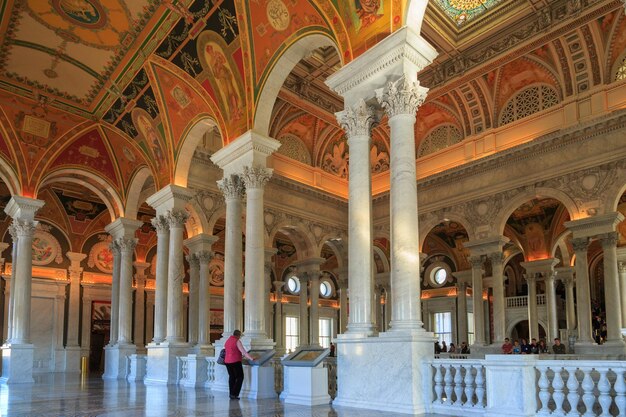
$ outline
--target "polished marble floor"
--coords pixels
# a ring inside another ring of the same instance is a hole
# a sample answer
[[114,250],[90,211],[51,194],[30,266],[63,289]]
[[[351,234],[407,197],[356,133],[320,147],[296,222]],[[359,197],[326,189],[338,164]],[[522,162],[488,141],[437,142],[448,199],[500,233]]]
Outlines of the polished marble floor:
[[32,385],[24,385],[0,386],[0,416],[6,417],[160,417],[214,416],[219,417],[387,417],[406,417],[405,413],[397,415],[388,413],[349,408],[333,407],[329,405],[312,407],[289,405],[276,400],[248,400],[230,401],[225,393],[213,393],[207,389],[201,388],[193,389],[174,386],[146,386],[142,383],[106,382],[96,377],[84,378],[60,375],[48,376],[38,376],[36,383]]

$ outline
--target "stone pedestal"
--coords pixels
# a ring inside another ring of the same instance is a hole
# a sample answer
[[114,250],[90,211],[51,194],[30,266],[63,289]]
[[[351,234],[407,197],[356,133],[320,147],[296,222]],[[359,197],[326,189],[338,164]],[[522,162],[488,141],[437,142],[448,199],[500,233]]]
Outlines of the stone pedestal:
[[242,387],[241,396],[242,397],[254,399],[260,399],[277,398],[277,394],[275,390],[274,369],[272,366],[244,366],[244,382]]
[[204,386],[207,380],[207,362],[205,356],[193,354],[189,354],[186,359],[187,361],[187,369],[185,374],[179,382],[180,385],[187,387],[195,387]]
[[133,354],[129,356],[130,365],[129,363],[129,373],[126,379],[130,382],[143,381],[146,374],[147,359],[146,355],[142,354]]
[[485,361],[486,381],[499,381],[503,383],[490,383],[486,384],[487,405],[484,415],[486,417],[519,416],[536,416],[536,401],[528,401],[537,395],[536,380],[536,372],[534,368],[536,361],[535,355],[487,355]]
[[128,375],[128,357],[136,353],[136,346],[128,344],[120,345],[122,344],[117,344],[117,345],[105,347],[105,371],[102,377],[104,379],[125,379]]
[[81,373],[81,346],[66,346],[63,351],[64,357],[64,366],[63,368],[65,373]]
[[8,344],[1,347],[2,355],[2,376],[0,379],[1,384],[34,383],[33,376],[34,348],[33,344]]
[[328,394],[328,372],[323,366],[322,362],[316,367],[306,367],[284,366],[284,395],[281,396],[286,404],[294,404],[310,406],[330,404],[330,397]]
[[426,414],[430,396],[427,391],[431,389],[430,374],[426,369],[425,362],[433,358],[433,344],[435,340],[433,333],[423,331],[403,332],[393,332],[381,333],[379,337],[351,338],[340,335],[337,339],[337,375],[339,382],[334,405],[412,414]]
[[147,367],[146,376],[144,380],[145,384],[177,384],[177,356],[187,356],[189,349],[188,345],[184,343],[173,343],[165,342],[160,344],[149,343],[147,349],[148,353],[147,358]]

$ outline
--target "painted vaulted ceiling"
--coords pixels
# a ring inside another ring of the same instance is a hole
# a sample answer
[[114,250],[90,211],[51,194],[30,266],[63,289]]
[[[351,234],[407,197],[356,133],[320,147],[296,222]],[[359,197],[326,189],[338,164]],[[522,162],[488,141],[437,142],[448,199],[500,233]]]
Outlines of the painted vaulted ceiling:
[[[198,134],[192,128],[204,122],[204,132],[215,131],[224,145],[254,126],[255,116],[263,106],[273,109],[268,133],[284,144],[278,152],[285,158],[345,179],[350,151],[333,114],[343,108],[343,100],[326,87],[323,80],[401,26],[413,24],[407,12],[413,0],[1,0],[0,4],[0,167],[10,191],[36,197],[39,188],[58,179],[83,182],[119,203],[116,211],[121,213],[136,180],[149,176],[156,189],[185,177],[186,138]],[[523,116],[526,106],[516,95],[531,85],[526,95],[537,101],[539,111],[626,75],[626,21],[623,7],[618,0],[588,0],[580,3],[567,0],[430,0],[421,33],[440,52],[436,62],[420,74],[421,82],[431,88],[427,102],[420,108],[416,132],[416,152],[422,157]],[[320,46],[291,68],[274,103],[261,103],[260,95],[287,48],[313,33],[328,38],[333,46]],[[373,132],[371,163],[374,174],[389,169],[389,128],[384,120]]]

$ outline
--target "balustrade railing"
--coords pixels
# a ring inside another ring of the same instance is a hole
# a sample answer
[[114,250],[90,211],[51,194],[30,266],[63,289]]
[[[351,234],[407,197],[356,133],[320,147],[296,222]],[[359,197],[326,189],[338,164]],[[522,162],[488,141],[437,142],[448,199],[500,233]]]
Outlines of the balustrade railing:
[[215,377],[216,379],[215,372],[216,374],[215,369],[217,365],[216,360],[214,357],[208,357],[206,358],[207,364],[207,382],[206,382],[209,386],[215,382]]
[[626,416],[626,362],[620,361],[542,361],[536,367],[538,379],[537,388],[539,399],[537,414],[539,416],[557,415],[562,416]]
[[[506,304],[507,308],[513,308],[528,307],[528,296],[518,296],[516,297],[506,297]],[[546,305],[546,298],[545,294],[537,294],[537,306]]]
[[432,361],[430,365],[432,373],[433,393],[433,412],[447,414],[456,412],[482,414],[486,406],[486,385],[485,370],[483,360],[468,360],[439,359]]
[[187,380],[188,378],[188,358],[185,356],[177,356],[177,377],[176,381],[180,384]]

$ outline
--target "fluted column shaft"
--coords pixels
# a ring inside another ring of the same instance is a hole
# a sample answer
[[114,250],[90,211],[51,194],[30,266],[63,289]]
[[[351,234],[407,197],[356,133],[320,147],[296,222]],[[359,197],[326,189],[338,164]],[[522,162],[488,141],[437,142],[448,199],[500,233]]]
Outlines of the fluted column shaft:
[[467,301],[466,292],[467,286],[466,282],[457,282],[457,304],[458,308],[457,319],[457,330],[458,338],[456,342],[459,347],[460,343],[468,340],[468,320]]
[[238,176],[232,176],[218,181],[218,185],[224,195],[226,204],[225,241],[224,266],[224,322],[223,337],[229,337],[235,329],[242,329],[242,317],[241,313],[242,293],[242,199],[244,192],[244,184]]
[[[404,77],[396,81],[389,83],[386,88],[377,92],[379,101],[389,117],[389,124],[391,132],[390,161],[391,180],[390,185],[391,239],[391,298],[393,306],[393,316],[391,320],[391,330],[410,329],[422,329],[423,325],[421,316],[420,281],[415,278],[416,271],[420,270],[419,248],[418,207],[416,181],[416,162],[414,128],[417,108],[424,102],[428,89],[419,86],[419,82],[411,82]],[[352,159],[352,145],[350,149]]]
[[320,279],[319,272],[311,272],[310,275],[310,301],[311,303],[309,317],[310,315],[310,345],[319,345],[319,303],[320,283]]
[[134,335],[134,339],[133,337],[134,344],[143,349],[146,341],[145,335],[146,309],[146,303],[145,286],[146,282],[145,269],[149,267],[150,264],[144,263],[135,263],[136,272],[135,277],[136,286],[135,297],[135,312]]
[[284,336],[284,330],[283,309],[282,300],[284,281],[274,281],[276,299],[274,313],[274,340],[276,343],[275,350],[279,355],[283,353],[285,349]]
[[617,249],[616,245],[619,240],[617,232],[611,232],[600,236],[604,255],[604,282],[607,329],[607,342],[618,343],[623,344],[623,338],[621,334],[622,322],[622,308],[620,298],[620,287],[618,278]]
[[529,331],[529,339],[538,338],[538,321],[537,302],[536,281],[536,277],[534,273],[528,273],[526,276],[528,291],[528,309]]
[[302,346],[308,345],[310,342],[309,338],[308,313],[308,277],[300,276],[299,311],[299,327],[300,325],[299,345]]
[[157,232],[157,253],[155,279],[155,294],[154,331],[153,342],[158,343],[165,341],[167,317],[168,281],[169,243],[170,235],[169,224],[165,216],[159,214],[151,221]]
[[260,167],[244,167],[243,179],[246,187],[246,231],[245,252],[246,256],[245,271],[246,299],[244,317],[244,323],[245,333],[247,337],[267,339],[266,323],[265,319],[266,305],[269,301],[265,297],[265,256],[264,233],[263,198],[265,185],[271,176],[272,170]]
[[545,284],[546,298],[546,302],[548,321],[548,331],[547,340],[550,341],[559,336],[558,331],[558,325],[556,300],[555,281],[554,274],[552,271],[548,271],[545,276],[544,282]]
[[474,344],[479,345],[485,345],[484,312],[482,293],[483,293],[483,258],[480,256],[470,256],[470,262],[472,266],[472,278],[473,300],[474,335]]
[[189,286],[188,301],[189,305],[188,314],[188,341],[192,346],[198,343],[198,333],[199,311],[199,295],[200,273],[200,262],[196,254],[190,254],[187,258],[190,267],[189,276]]
[[619,278],[620,288],[620,300],[621,312],[622,326],[626,326],[626,262],[619,262],[618,267]]
[[198,344],[201,346],[210,345],[210,275],[209,264],[213,256],[212,252],[206,251],[197,252],[197,257],[199,261],[199,276],[198,319]]
[[17,259],[18,241],[18,237],[16,229],[14,224],[9,225],[9,232],[12,238],[12,264],[10,284],[9,293],[9,305],[7,315],[7,342],[10,342],[12,338],[13,317],[14,303],[15,300],[13,288],[15,281]]
[[590,286],[589,282],[587,253],[589,242],[589,238],[575,238],[572,241],[576,257],[575,265],[576,273],[576,293],[578,328],[578,343],[585,343],[590,344],[594,343],[592,336]]
[[183,239],[184,225],[189,215],[185,210],[173,210],[168,212],[167,219],[169,223],[170,237],[168,269],[167,306],[167,330],[166,341],[173,343],[184,343],[184,337],[183,282],[185,276],[183,258]]
[[121,258],[121,252],[117,241],[112,241],[109,247],[112,253],[113,257],[112,286],[111,284],[111,310],[110,333],[109,346],[117,345],[119,334],[119,306],[120,284]]
[[133,273],[133,257],[134,249],[137,243],[137,238],[118,238],[116,242],[120,252],[120,268],[119,291],[119,329],[118,344],[124,345],[132,343],[132,295]]
[[30,343],[30,327],[31,305],[32,279],[32,242],[35,229],[38,222],[30,220],[20,220],[14,219],[13,222],[18,238],[17,262],[14,262],[16,268],[15,277],[15,282],[12,283],[12,292],[14,296],[12,336],[11,343],[16,344],[26,344]]
[[79,334],[80,302],[80,286],[83,269],[80,265],[80,263],[87,255],[80,253],[76,253],[68,252],[67,255],[71,262],[70,268],[68,268],[70,283],[67,322],[67,342],[66,346],[76,347],[80,345]]
[[506,312],[505,307],[504,280],[503,272],[504,262],[504,254],[501,252],[496,252],[489,255],[491,261],[492,269],[493,295],[493,315],[494,337],[494,344],[502,344],[504,341],[506,330],[505,316]]
[[368,107],[363,100],[353,108],[349,108],[336,114],[339,123],[346,132],[350,151],[349,177],[348,264],[348,270],[350,286],[350,313],[347,333],[352,333],[370,335],[374,333],[373,314],[373,252],[372,229],[372,193],[370,160],[371,128],[375,121],[373,108]]

